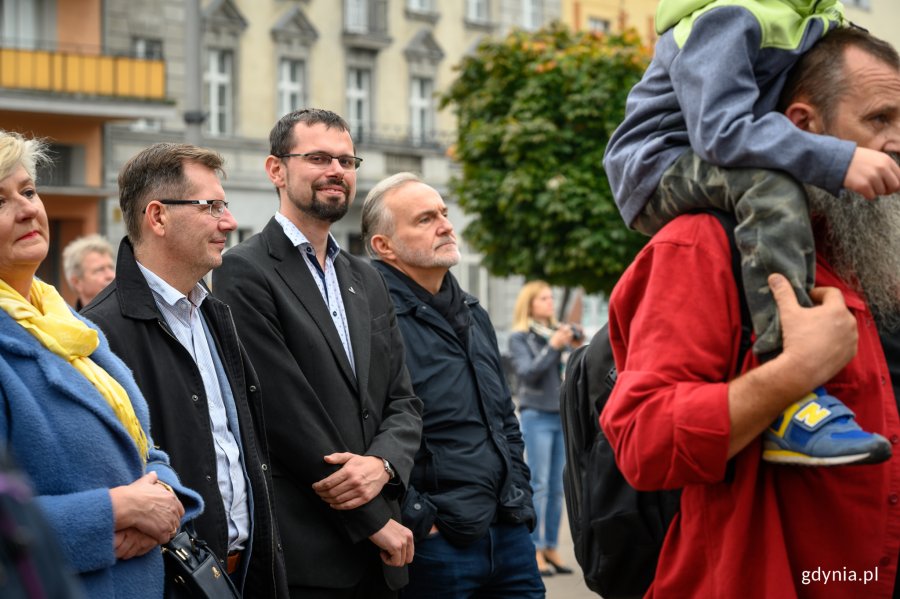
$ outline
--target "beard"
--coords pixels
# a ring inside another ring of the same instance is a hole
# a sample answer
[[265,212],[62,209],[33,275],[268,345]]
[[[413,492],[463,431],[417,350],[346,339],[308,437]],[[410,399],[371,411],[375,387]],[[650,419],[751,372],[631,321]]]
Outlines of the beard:
[[[455,266],[460,261],[460,254],[458,248],[453,253],[445,251],[438,254],[434,248],[428,249],[413,249],[395,240],[394,251],[401,263],[419,268],[449,268]],[[436,246],[450,242],[456,243],[454,239],[449,237],[438,239]]]
[[817,187],[806,186],[811,217],[823,223],[826,243],[820,250],[840,278],[864,296],[880,327],[884,330],[893,331],[900,327],[900,193],[879,197],[871,201],[856,193],[845,189],[837,197]]
[[[311,216],[317,220],[334,223],[343,218],[349,210],[350,202],[350,188],[346,181],[335,178],[331,178],[325,181],[311,185],[311,198],[307,203],[288,194],[289,200],[302,212]],[[329,199],[319,199],[319,193],[323,187],[339,185],[344,191],[343,196],[335,196],[329,191]],[[333,199],[337,197],[341,199]]]

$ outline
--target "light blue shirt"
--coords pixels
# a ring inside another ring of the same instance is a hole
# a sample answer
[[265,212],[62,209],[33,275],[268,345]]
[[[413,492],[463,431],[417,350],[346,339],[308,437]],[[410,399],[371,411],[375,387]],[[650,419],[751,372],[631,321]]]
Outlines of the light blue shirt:
[[291,242],[300,252],[316,283],[331,316],[353,371],[355,372],[355,365],[349,333],[347,318],[333,261],[341,250],[334,237],[329,234],[327,246],[324,271],[320,266],[315,250],[307,238],[287,217],[280,213],[276,213],[275,219],[282,227],[285,234]]
[[198,282],[186,296],[139,263],[137,264],[148,283],[157,306],[175,337],[194,359],[204,384],[216,456],[216,469],[218,486],[223,500],[228,526],[228,552],[243,549],[249,536],[250,520],[247,486],[241,461],[240,448],[228,423],[228,417],[220,383],[207,337],[200,308],[208,293]]

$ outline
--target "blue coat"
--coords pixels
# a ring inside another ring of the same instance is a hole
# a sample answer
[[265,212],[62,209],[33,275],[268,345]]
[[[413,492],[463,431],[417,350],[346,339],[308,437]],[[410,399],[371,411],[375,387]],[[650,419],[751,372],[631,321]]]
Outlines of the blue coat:
[[[88,597],[163,597],[163,564],[160,551],[155,549],[142,556],[127,560],[116,560],[113,543],[113,516],[109,488],[133,483],[146,473],[134,443],[105,400],[91,383],[65,360],[48,350],[4,311],[0,309],[0,441],[6,443],[33,484],[37,501],[58,537],[64,553],[80,577]],[[100,332],[100,346],[90,357],[122,385],[129,396],[151,446],[146,471],[155,471],[160,479],[175,488],[185,505],[185,519],[193,517],[203,509],[199,495],[181,485],[169,464],[168,456],[152,447],[147,406],[128,369],[110,350],[105,338]]]

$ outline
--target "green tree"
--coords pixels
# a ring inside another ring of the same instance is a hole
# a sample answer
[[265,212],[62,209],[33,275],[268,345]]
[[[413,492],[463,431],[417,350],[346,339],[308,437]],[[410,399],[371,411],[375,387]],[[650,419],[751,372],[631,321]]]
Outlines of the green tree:
[[476,215],[463,233],[467,241],[484,256],[484,265],[493,275],[519,274],[568,288],[582,286],[587,292],[608,291],[646,239],[626,228],[617,210],[601,161],[610,136],[623,117],[627,92],[641,76],[649,60],[649,52],[632,30],[622,35],[575,33],[557,23],[537,32],[514,31],[504,39],[486,40],[458,66],[459,76],[441,99],[441,107],[451,106],[458,119],[458,134],[450,153],[462,166],[462,175],[451,180],[451,190],[465,212]]

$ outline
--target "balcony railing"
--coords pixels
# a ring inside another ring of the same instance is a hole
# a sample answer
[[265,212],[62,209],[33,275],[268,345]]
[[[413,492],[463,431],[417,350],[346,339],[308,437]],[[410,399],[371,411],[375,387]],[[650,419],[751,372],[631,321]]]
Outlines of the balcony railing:
[[118,56],[61,51],[0,47],[0,88],[69,94],[152,100],[164,100],[166,96],[164,61]]

